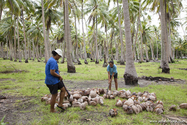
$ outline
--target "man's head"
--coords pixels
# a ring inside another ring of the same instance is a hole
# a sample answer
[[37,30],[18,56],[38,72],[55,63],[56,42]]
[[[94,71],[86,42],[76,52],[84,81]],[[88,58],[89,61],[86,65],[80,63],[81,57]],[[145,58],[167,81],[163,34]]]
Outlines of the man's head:
[[60,57],[62,57],[62,50],[60,49],[55,49],[57,50],[53,50],[52,53],[53,56],[55,60],[59,60]]
[[112,61],[110,61],[109,64],[109,65],[112,69],[114,62]]

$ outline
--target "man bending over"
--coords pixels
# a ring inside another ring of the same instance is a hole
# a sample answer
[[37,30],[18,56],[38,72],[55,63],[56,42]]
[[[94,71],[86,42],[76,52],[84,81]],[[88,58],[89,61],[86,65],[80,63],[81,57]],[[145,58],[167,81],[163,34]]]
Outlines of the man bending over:
[[108,67],[107,65],[108,77],[109,90],[111,90],[111,86],[112,80],[114,77],[115,85],[116,90],[118,90],[117,75],[118,76],[117,70],[117,66],[115,65],[113,61],[110,61]]

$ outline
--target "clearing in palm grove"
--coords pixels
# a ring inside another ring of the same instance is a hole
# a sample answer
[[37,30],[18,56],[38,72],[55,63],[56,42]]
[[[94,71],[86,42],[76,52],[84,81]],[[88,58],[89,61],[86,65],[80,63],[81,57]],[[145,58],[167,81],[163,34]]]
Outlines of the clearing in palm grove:
[[179,0],[175,1],[169,0],[120,0],[109,1],[93,0],[83,0],[79,1],[61,0],[0,0],[0,124],[8,124],[13,125],[18,124],[35,124],[39,125],[58,124],[99,124],[107,125],[114,124],[134,124],[171,123],[187,124],[187,100],[186,96],[187,84],[187,38],[186,34],[187,28],[187,4],[185,0]]

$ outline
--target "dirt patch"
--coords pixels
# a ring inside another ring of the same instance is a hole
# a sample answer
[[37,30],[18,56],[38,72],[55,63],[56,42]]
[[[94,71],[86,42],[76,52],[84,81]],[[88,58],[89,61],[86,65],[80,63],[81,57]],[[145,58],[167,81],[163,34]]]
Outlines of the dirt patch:
[[157,81],[155,82],[162,81],[174,82],[178,81],[173,78],[168,78],[160,77],[156,77],[148,76],[150,77],[144,76],[143,76],[138,79],[143,79],[151,81]]
[[0,99],[0,120],[6,115],[4,122],[8,122],[9,125],[20,124],[28,124],[34,117],[34,112],[29,112],[38,106],[31,103],[30,102],[31,99],[35,97],[22,97],[10,96],[6,96],[5,95],[6,99]]
[[[107,119],[108,115],[107,113],[103,112],[97,112],[92,111],[88,112],[80,113],[81,119],[80,120],[83,124],[86,123],[88,124],[93,121],[96,122],[100,122],[104,119]],[[108,121],[110,121],[109,119]]]
[[179,68],[179,70],[187,70],[187,68]]
[[[103,88],[103,89],[107,88],[108,84],[108,80],[99,80],[95,81],[95,80],[82,81],[78,81],[64,80],[64,84],[66,85],[67,89],[79,89],[96,88]],[[162,79],[161,81],[157,80],[152,80],[152,81],[148,79],[148,80],[140,78],[139,77],[138,82],[139,87],[143,87],[154,84],[162,84],[169,85],[177,83],[180,84],[186,84],[187,81],[184,80],[174,79],[174,81],[170,82],[172,81],[168,80],[170,81]],[[118,80],[118,88],[127,88],[136,87],[133,85],[125,85],[125,82],[123,78],[119,79]],[[112,88],[114,91],[115,87],[114,81],[112,81],[112,82]]]

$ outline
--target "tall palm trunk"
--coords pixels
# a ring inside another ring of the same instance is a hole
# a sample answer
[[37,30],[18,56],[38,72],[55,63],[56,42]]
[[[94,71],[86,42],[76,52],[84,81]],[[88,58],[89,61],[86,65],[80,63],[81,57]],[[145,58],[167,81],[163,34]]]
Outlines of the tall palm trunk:
[[28,45],[27,43],[28,47],[28,53],[29,57],[28,55],[29,60],[31,60],[31,42],[27,37],[27,39]]
[[12,39],[10,35],[9,36],[9,44],[10,56],[9,54],[10,58],[10,61],[13,61],[12,50],[13,50],[12,47]]
[[105,23],[105,27],[106,39],[104,41],[104,60],[103,67],[106,67],[107,65],[107,57],[108,59],[107,50],[107,44],[106,46],[108,36],[107,33],[107,25]]
[[124,65],[125,64],[124,61],[125,61],[124,58],[124,53],[125,55],[124,51],[123,38],[123,34],[122,36],[123,32],[122,34],[121,24],[121,20],[119,8],[118,0],[117,0],[117,4],[118,16],[118,20],[120,32],[120,36],[121,48],[121,54],[120,65]]
[[73,10],[74,17],[75,23],[75,30],[76,36],[76,40],[75,53],[76,59],[79,65],[81,65],[81,63],[79,59],[78,50],[78,42],[77,35],[78,37],[77,32],[77,28],[76,21],[77,23],[76,19],[76,15],[74,9]]
[[19,17],[17,17],[17,34],[18,46],[18,50],[19,62],[22,62],[21,59],[20,44],[19,37]]
[[139,15],[138,19],[139,17],[138,21],[140,21],[139,26],[140,24],[140,33],[141,39],[141,43],[140,56],[140,62],[143,62],[144,58],[143,60],[143,44],[142,31],[142,27],[140,19],[141,13],[141,0],[139,0]]
[[83,0],[82,0],[82,30],[83,34],[84,48],[84,63],[87,64],[88,64],[87,59],[86,45],[85,39],[84,28],[83,21],[84,17],[83,19],[84,15],[83,14],[84,14],[83,7]]
[[49,34],[50,26],[49,25],[51,24],[47,24],[47,28],[46,37],[47,37],[46,41],[48,45],[48,50],[47,48],[48,52],[47,50],[48,54],[48,59],[50,56],[52,51],[51,50],[51,45],[49,39]]
[[17,58],[16,49],[16,18],[14,14],[14,62],[17,62]]
[[25,51],[25,63],[28,63],[27,48],[27,46],[26,41],[27,43],[26,38],[25,27],[24,18],[23,7],[22,9],[22,13],[21,11],[22,15],[23,27],[24,37]]
[[107,52],[106,45],[106,40],[104,38],[104,60],[103,67],[107,67],[107,62],[106,53],[107,53],[106,50]]
[[63,56],[61,62],[62,63],[64,63],[65,55],[66,44],[64,40],[63,47]]
[[166,24],[166,20],[165,16],[166,18],[165,8],[166,10],[165,6],[166,8],[165,0],[164,1],[163,3],[163,0],[160,0],[160,4],[161,16],[161,33],[162,45],[162,49],[160,50],[162,50],[161,54],[162,52],[161,57],[161,64],[162,72],[165,73],[170,73],[170,69],[168,64],[167,53],[167,41],[168,43],[167,39],[166,34],[167,36],[166,31],[167,29]]
[[39,49],[38,42],[38,38],[37,36],[36,47],[36,57],[38,61],[39,62],[40,62],[39,55],[39,51],[38,47]]
[[169,32],[168,37],[168,41],[169,47],[168,45],[169,49],[168,50],[169,62],[173,63],[174,61],[173,60],[172,53],[171,40],[171,30],[170,21],[168,21],[169,25]]
[[6,39],[7,49],[7,54],[6,57],[7,55],[6,59],[8,59],[9,55],[9,48],[8,37],[6,35]]
[[146,43],[145,45],[146,57],[146,62],[149,62],[148,51]]
[[3,50],[4,46],[3,48],[3,42],[0,43],[1,49],[1,58],[5,57],[4,56],[4,52]]
[[98,52],[97,37],[98,37],[97,34],[97,14],[96,17],[96,27],[95,31],[96,29],[95,33],[96,31],[95,40],[96,53],[96,60],[95,64],[99,64],[99,59],[98,55],[99,57]]
[[48,44],[46,40],[46,36],[45,23],[45,19],[44,15],[45,17],[44,12],[44,5],[43,0],[41,0],[42,8],[42,17],[43,29],[43,33],[45,48],[45,62],[46,64],[49,58],[48,48]]
[[118,45],[116,41],[116,37],[114,32],[114,40],[116,51],[115,60],[119,61],[117,60],[119,59],[118,54],[119,54]]
[[[105,40],[106,44],[106,54],[105,52],[106,55],[105,56],[108,61],[108,36],[107,32],[108,28],[107,30],[107,25],[105,23],[105,27],[106,37],[106,42]],[[104,65],[104,64],[103,63],[103,65]]]
[[154,60],[154,53],[153,48],[150,40],[150,43],[151,55],[152,60]]
[[112,28],[112,33],[110,46],[111,54],[111,60],[113,60],[113,54],[112,47],[112,43],[114,31]]
[[123,6],[124,18],[125,28],[125,32],[126,38],[125,36],[126,42],[126,64],[124,76],[125,82],[126,85],[130,84],[131,85],[137,85],[138,83],[138,79],[136,71],[134,64],[133,55],[132,49],[131,36],[130,20],[129,13],[128,0],[123,0]]
[[32,40],[32,45],[33,43],[32,47],[33,45],[33,54],[32,52],[33,56],[33,62],[35,59],[35,49],[34,40]]
[[75,73],[76,72],[75,67],[72,61],[71,52],[71,46],[72,46],[70,34],[70,29],[69,20],[68,5],[68,0],[65,0],[65,12],[64,10],[65,14],[65,32],[64,36],[65,34],[65,39],[67,50],[67,69],[69,70],[66,70],[70,73]]
[[136,54],[136,43],[138,36],[139,25],[140,21],[138,17],[137,22],[137,26],[135,39],[133,47],[134,58],[136,62],[137,61]]

